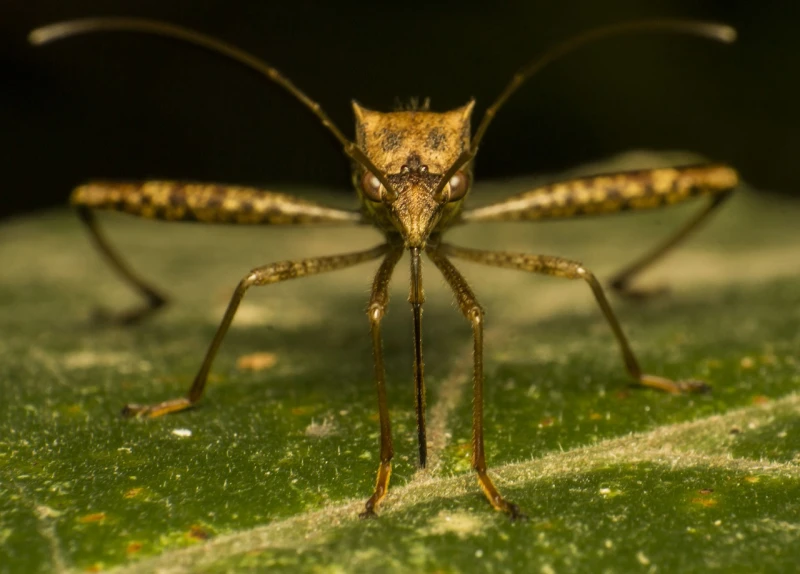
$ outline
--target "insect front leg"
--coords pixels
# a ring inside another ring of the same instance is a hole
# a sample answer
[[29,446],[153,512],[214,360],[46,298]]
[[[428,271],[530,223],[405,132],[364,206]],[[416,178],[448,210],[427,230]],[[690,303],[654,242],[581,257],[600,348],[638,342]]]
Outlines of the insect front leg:
[[361,216],[356,212],[331,208],[287,195],[247,187],[209,184],[195,184],[167,181],[148,181],[144,182],[94,182],[76,188],[71,197],[71,204],[75,206],[81,220],[87,227],[94,244],[115,271],[145,299],[144,305],[116,313],[103,312],[100,316],[104,321],[117,324],[131,324],[146,318],[166,303],[167,297],[138,277],[111,246],[100,230],[92,210],[99,209],[118,211],[146,218],[170,221],[264,225],[352,224],[360,222]]
[[283,261],[254,269],[241,280],[234,292],[222,320],[206,353],[202,364],[186,396],[151,405],[127,404],[122,411],[123,416],[142,416],[155,417],[170,413],[187,409],[199,401],[204,391],[211,366],[224,337],[230,326],[240,303],[248,289],[253,286],[261,286],[325,272],[338,270],[380,257],[389,249],[386,243],[368,250],[346,254],[305,259],[294,261]]
[[630,286],[638,274],[662,257],[686,238],[714,213],[738,184],[738,174],[734,169],[722,164],[629,171],[585,177],[549,184],[490,205],[466,211],[462,217],[464,222],[546,220],[615,213],[623,211],[651,209],[678,203],[700,195],[711,196],[709,204],[663,244],[614,275],[610,282],[611,287],[621,295],[633,298],[640,298],[660,292],[664,289],[644,290]]
[[557,257],[505,252],[495,252],[459,247],[443,243],[440,248],[441,252],[452,257],[461,258],[491,266],[520,270],[570,279],[582,279],[588,283],[602,312],[618,343],[626,369],[632,378],[640,385],[675,394],[706,392],[711,388],[705,383],[697,380],[675,381],[662,377],[644,373],[605,295],[601,285],[592,272],[583,267],[580,263]]
[[380,431],[380,463],[374,491],[365,504],[365,510],[358,516],[365,518],[377,516],[375,510],[387,493],[391,470],[391,462],[394,453],[393,448],[386,390],[385,371],[383,356],[380,326],[388,305],[389,299],[388,287],[393,271],[403,252],[402,246],[397,246],[388,253],[380,267],[374,279],[370,301],[367,312],[369,319],[373,350],[374,374],[377,389]]
[[464,278],[446,257],[443,251],[431,246],[426,252],[442,274],[454,293],[460,310],[472,326],[474,347],[473,352],[473,425],[472,448],[472,466],[477,474],[479,484],[486,497],[495,509],[507,513],[511,519],[526,518],[518,506],[505,499],[496,488],[488,474],[484,446],[483,401],[483,311],[471,289]]

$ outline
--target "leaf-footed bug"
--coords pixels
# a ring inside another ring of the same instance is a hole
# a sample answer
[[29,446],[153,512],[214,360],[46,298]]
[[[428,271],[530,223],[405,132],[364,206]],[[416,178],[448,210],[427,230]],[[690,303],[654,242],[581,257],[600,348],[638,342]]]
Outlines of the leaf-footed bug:
[[481,488],[492,506],[514,518],[524,517],[519,508],[501,495],[487,473],[483,435],[483,310],[466,281],[449,259],[461,258],[488,265],[587,281],[617,340],[628,373],[638,384],[673,393],[705,391],[708,387],[700,381],[675,381],[643,373],[596,277],[580,263],[557,257],[464,248],[442,241],[442,235],[452,227],[469,223],[550,219],[661,207],[701,195],[710,196],[707,206],[664,243],[614,276],[610,286],[624,295],[640,296],[646,293],[631,287],[631,279],[686,237],[725,201],[739,181],[735,169],[719,164],[619,172],[579,178],[539,187],[482,208],[465,209],[464,202],[472,187],[474,159],[487,128],[502,105],[527,79],[556,59],[588,43],[612,36],[650,31],[693,35],[726,43],[735,40],[735,30],[723,24],[673,20],[636,21],[596,29],[562,43],[520,69],[486,111],[473,136],[470,125],[474,102],[446,112],[431,112],[427,103],[387,113],[369,110],[353,102],[356,125],[355,142],[345,137],[323,110],[276,69],[244,51],[198,32],[156,21],[121,18],[96,18],[57,23],[31,31],[30,42],[39,45],[81,34],[105,31],[128,31],[154,34],[182,40],[224,55],[266,76],[306,106],[338,141],[353,164],[352,177],[361,208],[352,211],[330,208],[291,196],[247,187],[156,181],[136,183],[92,182],[74,189],[71,199],[95,244],[111,266],[146,299],[144,305],[109,317],[115,323],[133,323],[151,314],[166,303],[166,298],[134,273],[106,241],[94,218],[93,209],[109,209],[160,220],[260,225],[369,224],[378,228],[386,239],[379,245],[359,252],[274,263],[253,269],[239,282],[187,396],[152,405],[127,405],[123,412],[130,416],[157,416],[186,409],[201,399],[213,360],[248,288],[335,270],[382,258],[373,282],[368,309],[372,341],[380,427],[380,462],[376,485],[361,516],[372,516],[387,492],[393,452],[380,327],[388,302],[388,287],[395,266],[406,249],[410,252],[411,270],[410,302],[412,307],[414,335],[414,382],[420,465],[426,466],[425,391],[422,361],[421,312],[424,299],[421,258],[423,251],[440,271],[455,294],[459,309],[472,326],[474,346],[472,463]]

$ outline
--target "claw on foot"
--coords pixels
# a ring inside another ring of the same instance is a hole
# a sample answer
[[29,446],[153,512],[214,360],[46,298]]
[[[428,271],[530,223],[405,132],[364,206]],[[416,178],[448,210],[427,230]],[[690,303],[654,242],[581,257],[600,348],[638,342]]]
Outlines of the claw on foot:
[[652,375],[642,375],[638,383],[643,386],[666,392],[673,394],[704,394],[711,391],[711,386],[703,381],[692,379],[680,381],[673,381],[669,379]]
[[143,415],[146,411],[148,407],[146,405],[132,404],[126,404],[122,409],[120,413],[123,418],[137,418]]
[[146,304],[128,309],[123,311],[113,311],[100,307],[95,308],[92,313],[91,318],[92,323],[102,326],[131,326],[139,323],[153,314],[166,305],[168,301],[166,297],[155,293],[148,295]]
[[377,505],[374,494],[365,504],[365,510],[358,515],[360,519],[375,519],[379,517],[375,511]]
[[362,512],[358,515],[360,519],[376,519],[379,517],[378,516],[373,509],[367,508]]
[[102,327],[115,326],[120,326],[122,327],[135,325],[139,323],[154,312],[157,308],[152,308],[132,309],[128,311],[118,312],[113,312],[107,309],[98,307],[93,310],[90,321],[94,324]]
[[702,394],[711,393],[712,387],[704,381],[695,379],[688,379],[690,380],[678,381],[675,383],[680,389],[682,393],[693,394]]
[[505,511],[511,521],[524,521],[528,520],[528,516],[521,511],[518,505],[511,503],[507,503],[507,507]]
[[126,418],[138,418],[147,417],[152,418],[175,412],[185,410],[193,405],[188,398],[179,398],[166,401],[153,405],[127,404],[122,408],[121,415]]

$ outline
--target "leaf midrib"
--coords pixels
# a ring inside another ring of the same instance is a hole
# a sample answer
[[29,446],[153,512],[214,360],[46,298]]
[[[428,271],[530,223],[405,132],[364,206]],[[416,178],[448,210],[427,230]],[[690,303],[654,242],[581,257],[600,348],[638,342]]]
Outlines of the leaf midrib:
[[[491,469],[499,484],[517,487],[622,462],[626,464],[649,463],[674,469],[701,468],[722,468],[732,471],[800,478],[800,466],[793,463],[780,463],[744,458],[734,458],[728,450],[717,446],[710,455],[701,448],[684,449],[674,446],[687,443],[698,446],[713,440],[719,446],[733,427],[758,424],[769,420],[779,413],[800,413],[800,394],[794,393],[763,405],[746,407],[692,421],[673,424],[649,431],[601,441],[596,444],[561,452],[555,452],[524,462],[504,465]],[[250,551],[277,548],[297,550],[323,544],[338,527],[349,525],[358,521],[357,515],[363,505],[362,499],[348,501],[255,528],[221,536],[196,546],[174,550],[112,570],[119,573],[160,572],[189,572],[199,567]],[[404,486],[392,489],[383,506],[382,513],[388,515],[401,512],[421,503],[444,497],[452,499],[478,490],[471,475],[448,477],[432,476],[426,473]],[[491,512],[488,508],[476,512]]]

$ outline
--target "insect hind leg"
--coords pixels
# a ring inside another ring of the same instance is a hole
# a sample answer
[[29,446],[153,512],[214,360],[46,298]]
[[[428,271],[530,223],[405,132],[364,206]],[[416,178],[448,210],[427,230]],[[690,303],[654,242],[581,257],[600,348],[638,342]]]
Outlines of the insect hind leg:
[[690,220],[683,225],[679,230],[653,249],[614,274],[608,282],[609,287],[618,295],[631,300],[641,300],[664,294],[670,289],[664,285],[647,288],[632,286],[636,278],[647,268],[666,255],[706,221],[732,194],[733,189],[727,189],[712,197],[710,202]]
[[120,311],[109,311],[101,308],[96,310],[94,314],[94,320],[100,323],[116,325],[130,325],[135,324],[150,316],[167,304],[168,298],[162,293],[139,277],[121,257],[117,251],[113,248],[101,230],[93,212],[88,206],[78,205],[76,207],[79,218],[87,228],[93,244],[102,255],[106,261],[124,281],[133,287],[145,299],[142,304]]

